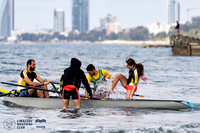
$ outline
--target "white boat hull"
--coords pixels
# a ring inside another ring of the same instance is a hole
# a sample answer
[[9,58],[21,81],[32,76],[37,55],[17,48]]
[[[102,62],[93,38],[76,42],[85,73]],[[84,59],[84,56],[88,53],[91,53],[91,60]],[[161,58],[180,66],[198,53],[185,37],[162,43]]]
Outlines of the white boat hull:
[[[116,100],[112,99],[100,100],[88,100],[82,99],[81,102],[81,107],[84,108],[116,108],[120,107],[137,108],[143,109],[147,108],[160,109],[176,109],[174,110],[181,109],[186,109],[193,108],[193,104],[189,102],[185,101],[177,100],[145,100],[141,99],[129,100],[124,100],[120,99]],[[62,109],[63,103],[62,104],[62,99],[56,98],[42,98],[22,97],[6,97],[5,95],[4,100],[9,102],[14,103],[19,106],[32,107],[41,108],[45,108],[54,109],[52,108]],[[70,100],[69,108],[74,108],[74,105],[72,100]]]

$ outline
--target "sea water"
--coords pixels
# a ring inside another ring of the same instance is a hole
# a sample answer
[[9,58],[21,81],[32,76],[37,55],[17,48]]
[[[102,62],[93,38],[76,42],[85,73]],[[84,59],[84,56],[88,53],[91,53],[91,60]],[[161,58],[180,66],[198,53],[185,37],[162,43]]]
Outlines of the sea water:
[[[52,80],[58,83],[62,73],[65,68],[69,67],[71,58],[75,57],[82,61],[82,68],[87,76],[86,68],[88,64],[94,64],[97,69],[105,69],[114,77],[117,73],[121,73],[128,77],[128,69],[124,67],[126,58],[131,57],[135,59],[136,63],[142,62],[145,69],[144,73],[148,80],[147,84],[141,80],[138,86],[137,94],[145,95],[145,99],[185,100],[191,102],[196,106],[191,110],[165,110],[145,109],[123,108],[89,108],[81,109],[78,114],[68,114],[60,112],[60,109],[46,109],[19,107],[5,102],[0,97],[0,132],[84,132],[90,132],[105,133],[109,132],[132,133],[138,133],[142,132],[149,133],[154,133],[158,132],[167,133],[180,133],[189,132],[200,133],[200,84],[200,57],[194,56],[175,56],[171,55],[171,48],[135,48],[134,45],[115,45],[81,44],[40,44],[26,45],[18,44],[10,45],[0,44],[0,81],[12,83],[17,83],[18,78],[21,71],[26,68],[26,63],[28,59],[34,59],[36,63],[36,70],[40,77],[46,80]],[[2,84],[0,84],[0,88],[9,90],[16,89],[16,87]],[[110,97],[124,98],[125,94],[123,93],[110,95]],[[125,92],[125,90],[118,82],[117,91]],[[110,81],[108,81],[107,88],[109,89],[111,85]],[[80,89],[80,93],[84,94],[84,90]],[[141,97],[133,97],[136,99],[141,99]],[[48,84],[49,89],[53,87]]]

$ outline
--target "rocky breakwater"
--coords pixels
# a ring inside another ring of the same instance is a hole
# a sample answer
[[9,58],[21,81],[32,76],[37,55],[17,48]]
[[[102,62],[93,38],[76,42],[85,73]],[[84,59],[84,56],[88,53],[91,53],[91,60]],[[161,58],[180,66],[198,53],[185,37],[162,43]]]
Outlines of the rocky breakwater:
[[189,56],[200,56],[200,38],[196,38],[192,37],[179,35],[179,36],[172,35],[170,38],[170,46],[172,49],[172,54],[174,55]]

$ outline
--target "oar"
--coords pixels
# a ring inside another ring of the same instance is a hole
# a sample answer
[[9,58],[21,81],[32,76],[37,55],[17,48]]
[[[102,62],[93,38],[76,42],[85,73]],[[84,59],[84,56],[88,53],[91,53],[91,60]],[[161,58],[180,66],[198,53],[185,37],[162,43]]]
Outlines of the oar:
[[[27,88],[25,89],[21,89],[20,92],[30,89],[33,89],[45,91],[56,93],[60,93],[61,92],[52,91],[54,90],[49,90],[41,88],[34,87],[25,86],[23,86]],[[0,95],[0,97],[12,94],[16,94],[16,91],[19,92],[16,90],[13,90],[8,93],[6,93],[2,95]],[[22,85],[21,87],[23,87]]]
[[[18,86],[26,88],[27,89],[22,89],[19,91],[24,91],[30,89],[42,90],[45,91],[57,93],[61,93],[59,92],[58,92],[51,90],[40,88],[31,86],[27,86],[21,85],[10,83],[4,82],[0,82],[0,83],[5,84],[16,86]],[[11,94],[13,93],[8,92]],[[8,96],[8,93],[7,94]],[[1,96],[2,96],[2,95],[1,94]]]
[[[99,100],[103,100],[105,99],[96,98],[93,97],[89,99]],[[85,98],[89,98],[89,96],[81,95],[80,96]]]
[[134,94],[132,95],[134,96],[145,97],[144,95]]
[[57,82],[52,82],[55,84],[60,84]]
[[[132,95],[134,96],[145,97],[144,95],[134,94]],[[124,92],[122,92],[116,91],[122,94],[127,94]],[[112,93],[108,91],[107,91],[107,92]],[[114,93],[115,93],[117,92],[112,92]]]
[[[132,95],[134,96],[145,97],[144,95],[134,94]],[[124,92],[119,92],[125,94],[127,93]]]
[[[14,90],[8,91],[10,90],[2,89],[0,87],[0,92],[4,94],[2,95],[0,95],[1,96],[10,95],[11,94],[15,94],[17,91],[19,94],[20,90]],[[41,85],[37,85],[36,87],[39,87],[45,84],[39,84]],[[20,91],[23,91],[28,90],[26,89],[22,90]],[[3,83],[4,83],[4,82],[3,81]]]
[[[15,84],[6,82],[0,82],[0,83],[10,85],[23,87],[28,88],[34,88],[32,89],[36,88],[37,90],[37,88],[42,86],[47,84],[45,83],[44,83],[34,86],[28,86]],[[41,87],[41,89],[42,89],[42,88]],[[39,90],[39,89],[38,88],[38,90]]]
[[55,82],[54,83],[51,79],[50,82],[56,92],[58,92],[58,91],[54,84]]

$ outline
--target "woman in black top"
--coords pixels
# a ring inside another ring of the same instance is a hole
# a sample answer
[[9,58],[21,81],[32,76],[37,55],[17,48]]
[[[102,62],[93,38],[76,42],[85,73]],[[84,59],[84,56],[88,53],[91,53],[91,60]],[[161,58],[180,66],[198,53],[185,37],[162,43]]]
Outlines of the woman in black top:
[[111,90],[113,91],[116,86],[118,82],[119,81],[120,81],[122,85],[127,91],[126,96],[125,98],[128,99],[133,99],[133,94],[136,92],[138,83],[139,83],[139,79],[142,78],[144,81],[148,79],[145,77],[143,77],[144,73],[144,66],[140,63],[136,64],[136,63],[132,58],[128,58],[127,60],[126,58],[126,66],[129,70],[129,77],[127,78],[122,74],[121,73],[117,73],[113,81]]

